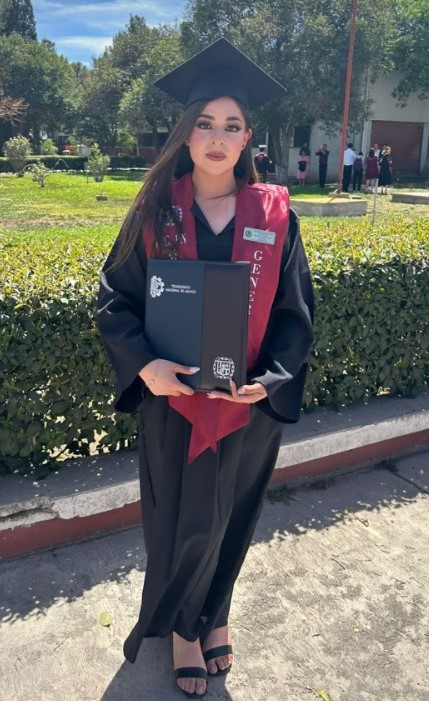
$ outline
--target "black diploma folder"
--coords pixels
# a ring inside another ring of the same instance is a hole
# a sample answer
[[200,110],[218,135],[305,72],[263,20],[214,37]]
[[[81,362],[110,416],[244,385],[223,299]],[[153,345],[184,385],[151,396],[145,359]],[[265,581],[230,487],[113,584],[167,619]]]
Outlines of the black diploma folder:
[[247,338],[249,295],[249,264],[211,261],[149,259],[148,263],[145,320],[145,333],[154,353],[161,358],[189,366],[199,367],[200,371],[194,375],[180,375],[180,380],[196,390],[207,391],[217,389],[230,391],[230,377],[235,381],[238,387],[246,383],[247,369]]

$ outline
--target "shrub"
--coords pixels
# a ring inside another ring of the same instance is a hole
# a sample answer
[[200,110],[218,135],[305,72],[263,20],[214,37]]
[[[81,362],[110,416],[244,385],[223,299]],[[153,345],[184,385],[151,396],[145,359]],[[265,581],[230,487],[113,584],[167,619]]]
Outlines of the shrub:
[[58,153],[58,149],[52,139],[48,138],[44,140],[43,139],[41,146],[41,154],[44,155],[54,155]]
[[[55,167],[56,170],[67,170],[67,165],[69,170],[81,171],[85,171],[85,165],[88,161],[88,157],[78,156],[72,156],[62,155],[61,158],[62,163],[58,161],[58,157],[40,156],[31,156],[28,160],[29,163],[40,161],[42,159],[44,164],[49,168]],[[110,161],[111,170],[120,169],[134,169],[145,168],[147,164],[145,158],[138,156],[112,156]],[[0,158],[0,172],[12,172],[13,170],[9,161],[4,158]]]
[[101,153],[99,146],[95,142],[91,149],[91,155],[88,160],[88,168],[93,174],[96,182],[102,182],[110,164],[110,157]]
[[[114,227],[109,227],[101,237],[98,229],[74,229],[66,233],[16,234],[0,239],[0,365],[0,452],[3,471],[36,472],[37,476],[58,465],[59,456],[88,455],[91,450],[110,451],[133,444],[136,432],[136,417],[114,413],[107,400],[113,395],[114,379],[94,321],[99,270],[114,237]],[[410,222],[405,219],[372,229],[366,219],[339,221],[305,220],[302,225],[316,290],[316,340],[303,404],[308,411],[319,404],[335,408],[382,393],[411,396],[428,386],[429,379],[429,316],[426,309],[429,296],[429,248],[428,223],[422,219]]]
[[4,146],[4,150],[6,157],[9,161],[13,171],[17,173],[18,177],[23,177],[23,169],[24,169],[31,152],[30,143],[24,136],[19,136],[9,139]]

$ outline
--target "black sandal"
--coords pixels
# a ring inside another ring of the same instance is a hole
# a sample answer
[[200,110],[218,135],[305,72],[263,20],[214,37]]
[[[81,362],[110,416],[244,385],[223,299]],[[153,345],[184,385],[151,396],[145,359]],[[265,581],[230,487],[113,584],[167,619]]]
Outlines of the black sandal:
[[[204,660],[207,662],[217,657],[233,654],[233,650],[231,645],[225,645],[212,648],[203,653]],[[220,669],[215,673],[208,673],[212,676],[222,676],[228,674],[231,669],[232,665],[231,663],[229,666],[224,669]]]
[[[195,678],[204,679],[207,683],[207,670],[199,667],[181,667],[174,670],[176,680],[184,678]],[[207,684],[206,689],[203,694],[191,693],[184,691],[180,686],[176,684],[179,690],[186,696],[190,698],[202,698],[205,694],[207,690]]]

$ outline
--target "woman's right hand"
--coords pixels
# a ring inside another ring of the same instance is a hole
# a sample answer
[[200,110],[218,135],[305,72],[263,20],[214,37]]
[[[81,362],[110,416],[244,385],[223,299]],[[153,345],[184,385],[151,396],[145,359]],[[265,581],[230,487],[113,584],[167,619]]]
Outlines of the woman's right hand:
[[156,359],[145,366],[140,370],[139,375],[150,391],[156,396],[179,396],[183,394],[190,396],[194,394],[194,390],[181,382],[177,377],[177,373],[192,375],[199,371],[199,368],[186,366],[162,359]]

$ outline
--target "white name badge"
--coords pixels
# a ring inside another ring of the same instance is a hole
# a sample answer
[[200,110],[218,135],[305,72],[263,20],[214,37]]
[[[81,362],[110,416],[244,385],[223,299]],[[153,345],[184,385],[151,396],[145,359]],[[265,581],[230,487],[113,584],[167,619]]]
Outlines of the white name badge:
[[243,239],[257,243],[267,244],[274,245],[276,233],[265,230],[261,230],[249,227],[245,227],[243,234]]

